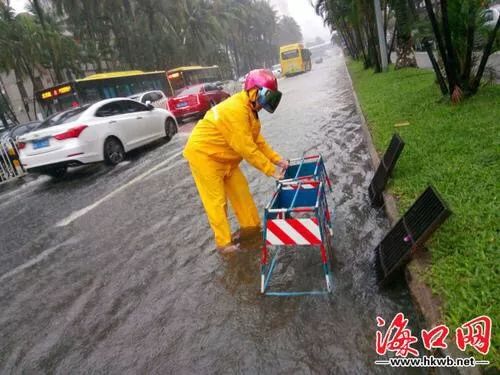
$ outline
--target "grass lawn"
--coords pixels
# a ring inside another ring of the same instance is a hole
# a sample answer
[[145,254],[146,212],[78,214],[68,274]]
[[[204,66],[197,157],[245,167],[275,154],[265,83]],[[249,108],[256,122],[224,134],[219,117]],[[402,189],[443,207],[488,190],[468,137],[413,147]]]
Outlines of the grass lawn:
[[[348,66],[361,105],[378,151],[385,152],[393,132],[398,132],[406,143],[389,186],[390,191],[399,199],[399,209],[402,214],[429,184],[434,185],[452,209],[453,214],[433,236],[427,244],[432,256],[432,265],[425,277],[433,290],[442,297],[444,318],[450,329],[450,335],[462,324],[480,315],[489,315],[493,321],[491,347],[487,358],[496,367],[500,368],[500,300],[500,252],[498,240],[499,233],[500,113],[500,85],[489,85],[481,88],[478,94],[459,105],[452,105],[442,98],[431,71],[415,69],[392,70],[385,74],[375,74],[370,70],[363,70],[362,63],[350,62]],[[395,123],[410,122],[409,126],[394,128]],[[480,354],[474,351],[474,358],[481,359]]]

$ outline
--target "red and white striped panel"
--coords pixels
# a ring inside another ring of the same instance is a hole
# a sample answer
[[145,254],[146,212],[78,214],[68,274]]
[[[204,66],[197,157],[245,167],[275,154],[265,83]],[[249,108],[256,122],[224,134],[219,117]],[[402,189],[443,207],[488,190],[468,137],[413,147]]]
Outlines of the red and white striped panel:
[[278,219],[268,220],[266,224],[267,228],[266,233],[266,240],[268,245],[318,245],[322,243],[320,231],[317,218],[312,218],[308,219]]
[[[301,189],[313,189],[317,188],[318,184],[310,183],[303,183],[300,185]],[[285,184],[287,185],[283,185],[282,190],[295,190],[297,189],[299,185],[297,184]]]

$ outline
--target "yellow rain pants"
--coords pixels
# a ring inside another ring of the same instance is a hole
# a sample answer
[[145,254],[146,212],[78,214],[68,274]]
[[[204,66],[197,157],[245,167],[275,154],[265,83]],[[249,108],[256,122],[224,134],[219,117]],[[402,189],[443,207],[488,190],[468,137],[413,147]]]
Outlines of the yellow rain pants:
[[230,202],[241,228],[256,227],[260,226],[260,220],[258,212],[250,192],[247,181],[238,166],[243,159],[270,177],[276,170],[275,164],[282,159],[266,142],[260,133],[260,122],[256,114],[252,109],[247,92],[242,91],[214,107],[198,123],[191,134],[183,153],[184,157],[189,161],[191,170],[211,227],[214,232],[217,246],[225,246],[231,243],[231,230],[227,215],[227,199]]

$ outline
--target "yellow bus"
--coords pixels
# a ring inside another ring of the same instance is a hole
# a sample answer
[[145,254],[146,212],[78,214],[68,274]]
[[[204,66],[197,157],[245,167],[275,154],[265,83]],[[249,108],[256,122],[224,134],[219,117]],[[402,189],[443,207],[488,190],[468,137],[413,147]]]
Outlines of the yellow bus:
[[303,73],[311,70],[312,65],[311,62],[311,54],[309,50],[305,48],[302,43],[297,43],[293,44],[287,45],[280,47],[280,52],[281,74],[286,76],[290,76],[296,74]]
[[157,90],[161,90],[167,97],[172,95],[172,91],[167,79],[165,71],[146,72],[135,70],[133,71],[121,71],[95,74],[87,77],[59,84],[55,86],[46,88],[36,93],[36,97],[41,108],[44,116],[73,107],[95,102],[104,99],[118,97],[125,97],[146,91]]
[[167,71],[167,78],[174,92],[178,92],[184,88],[190,86],[202,83],[210,83],[220,81],[222,80],[220,69],[216,64],[212,66],[185,66],[172,69]]

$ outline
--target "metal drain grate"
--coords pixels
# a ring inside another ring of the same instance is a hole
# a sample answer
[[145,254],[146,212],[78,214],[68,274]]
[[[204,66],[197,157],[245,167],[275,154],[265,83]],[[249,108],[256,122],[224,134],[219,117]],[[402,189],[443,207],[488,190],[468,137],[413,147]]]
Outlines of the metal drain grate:
[[385,237],[375,249],[376,263],[376,270],[379,284],[385,284],[395,272],[408,262],[413,251],[422,246],[425,242],[440,225],[450,216],[451,212],[436,190],[430,185],[421,195],[410,208]]
[[391,175],[397,161],[404,147],[405,143],[398,134],[394,134],[388,147],[375,173],[369,188],[369,196],[371,201],[374,206],[379,207],[383,206],[383,198],[382,194],[384,190],[388,180]]

